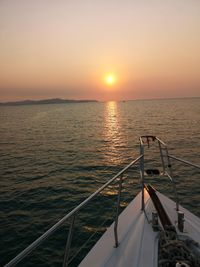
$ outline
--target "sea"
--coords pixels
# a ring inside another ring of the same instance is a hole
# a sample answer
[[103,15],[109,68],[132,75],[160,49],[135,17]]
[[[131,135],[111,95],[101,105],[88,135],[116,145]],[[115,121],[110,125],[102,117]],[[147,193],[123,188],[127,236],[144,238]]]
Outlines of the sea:
[[[134,101],[53,104],[14,106],[0,106],[0,239],[0,266],[3,266],[80,203],[99,188],[139,155],[139,135],[156,135],[168,145],[169,153],[190,161],[196,164],[200,164],[200,98],[187,98],[183,99],[137,100]],[[77,266],[81,260],[115,218],[116,214],[118,183],[116,182],[98,195],[91,202],[76,215],[70,254],[70,266]],[[183,165],[179,162],[172,160],[171,165],[178,192],[180,203],[197,216],[200,216],[200,171],[194,168]],[[47,240],[16,266],[44,266],[62,266],[69,227],[68,221]],[[123,187],[121,199],[121,210],[126,207],[141,189],[138,166],[133,166],[124,177]],[[165,177],[152,179],[154,187],[174,200],[174,195],[170,181]],[[158,165],[157,158],[152,161],[149,155],[150,168],[154,168],[154,163]],[[145,148],[150,156],[151,145]]]

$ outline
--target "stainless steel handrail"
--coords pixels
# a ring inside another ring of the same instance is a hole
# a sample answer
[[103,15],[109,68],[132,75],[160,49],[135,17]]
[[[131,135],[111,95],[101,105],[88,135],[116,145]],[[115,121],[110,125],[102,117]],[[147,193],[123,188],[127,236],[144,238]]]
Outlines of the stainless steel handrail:
[[144,183],[144,146],[143,137],[145,136],[142,136],[139,138],[140,142],[140,157],[141,155],[140,162],[140,172],[141,182],[142,190],[141,188],[142,192],[141,205],[141,209],[143,212],[145,208],[144,201],[144,186],[145,188]]
[[[144,138],[149,148],[150,144],[150,141],[156,141],[159,143],[158,144],[160,155],[163,171],[163,175],[165,175],[169,178],[172,183],[175,197],[176,203],[176,209],[178,212],[179,208],[179,201],[177,188],[172,174],[172,170],[171,166],[170,159],[167,146],[162,140],[155,136],[151,135],[146,135],[148,136],[141,136],[140,139],[140,154],[143,155],[143,156],[140,161],[140,169],[142,184],[142,210],[144,210],[144,153]],[[165,151],[165,155],[164,156],[163,151]],[[168,171],[169,169],[169,173]]]
[[170,158],[171,158],[178,161],[190,166],[200,169],[200,166],[196,164],[194,164],[186,160],[184,160],[180,158],[176,157],[172,155],[168,155],[169,157]]
[[118,194],[117,205],[117,209],[115,221],[114,225],[114,229],[115,243],[115,247],[117,248],[119,244],[118,239],[118,231],[117,233],[118,225],[118,219],[120,211],[120,203],[121,195],[122,187],[123,179],[123,175],[120,176],[119,187]]
[[163,145],[163,146],[167,147],[166,143],[165,143],[160,139],[157,137],[155,137],[157,141]]
[[[101,192],[119,177],[123,175],[126,171],[140,160],[143,156],[144,155],[141,155],[138,157],[129,164],[119,172],[111,179],[96,191],[86,199],[70,212],[66,215],[48,230],[42,235],[32,243],[14,258],[3,267],[9,267],[14,266],[18,263],[28,255],[34,250],[44,241],[50,237],[54,232],[58,230],[60,226],[64,224],[67,220],[73,216],[73,217],[96,196]],[[68,256],[69,251],[65,251],[65,266],[67,266],[67,262]],[[67,250],[71,249],[70,248],[70,244],[71,240],[68,241]],[[72,228],[70,232],[74,231],[73,230]],[[72,227],[73,229],[73,224]],[[70,239],[72,238],[71,236]]]
[[[96,196],[106,188],[118,178],[119,178],[119,188],[117,204],[117,212],[115,220],[114,229],[115,247],[119,246],[118,245],[118,234],[117,232],[120,201],[123,179],[123,174],[131,167],[139,161],[140,161],[140,173],[142,189],[142,202],[141,209],[143,210],[145,209],[144,200],[144,141],[144,137],[147,141],[148,145],[151,140],[158,141],[163,169],[164,174],[168,176],[170,179],[172,181],[176,197],[176,203],[177,211],[179,203],[177,191],[175,182],[173,178],[171,167],[170,158],[179,161],[183,163],[200,169],[200,166],[196,164],[190,162],[168,154],[167,145],[161,140],[155,136],[148,135],[146,136],[140,136],[140,156],[134,160],[119,172],[112,178],[86,199],[70,212],[66,215],[48,230],[20,253],[8,263],[3,267],[10,267],[14,266],[22,260],[40,245],[44,241],[50,237],[54,232],[58,230],[60,226],[64,224],[68,219],[71,219],[70,228],[69,230],[63,266],[66,267],[68,266],[69,253],[73,232],[75,218],[80,210],[84,207]],[[163,155],[163,149],[167,150],[166,151],[166,155]],[[166,156],[167,164],[164,159]],[[166,170],[167,168],[170,173]]]
[[167,172],[165,172],[165,173],[172,183],[173,188],[176,202],[176,211],[179,211],[179,200],[178,193],[177,189],[176,184],[173,177]]
[[[174,156],[169,154],[167,146],[162,140],[155,136],[151,135],[146,135],[148,136],[141,136],[140,139],[140,154],[143,154],[143,156],[140,161],[140,168],[142,184],[142,211],[144,208],[144,195],[143,197],[144,191],[144,186],[143,188],[144,183],[144,142],[144,138],[149,147],[150,141],[157,141],[158,143],[160,154],[162,165],[163,170],[163,174],[167,176],[170,180],[172,182],[176,203],[176,209],[178,212],[179,208],[179,200],[178,193],[175,181],[173,177],[171,164],[170,159],[173,159],[180,162],[193,167],[200,169],[200,166],[198,165]],[[165,154],[162,154],[164,150]]]

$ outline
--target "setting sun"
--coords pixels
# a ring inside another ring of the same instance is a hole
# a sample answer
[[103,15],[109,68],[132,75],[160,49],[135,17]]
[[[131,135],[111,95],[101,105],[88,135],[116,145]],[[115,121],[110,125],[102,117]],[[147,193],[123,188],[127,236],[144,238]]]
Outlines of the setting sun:
[[107,85],[112,85],[116,82],[116,78],[113,74],[109,74],[105,76],[105,81]]

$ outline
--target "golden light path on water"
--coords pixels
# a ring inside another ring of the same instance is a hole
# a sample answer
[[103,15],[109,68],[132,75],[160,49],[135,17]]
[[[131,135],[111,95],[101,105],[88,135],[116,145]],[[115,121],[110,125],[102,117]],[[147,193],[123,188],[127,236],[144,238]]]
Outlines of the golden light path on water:
[[117,102],[113,101],[110,101],[106,103],[105,110],[105,125],[104,130],[105,128],[104,137],[106,141],[106,144],[109,149],[106,151],[108,151],[107,155],[108,159],[107,159],[109,162],[116,163],[117,159],[116,157],[117,151],[117,147],[119,144],[121,140],[120,139],[120,128],[119,117],[118,106]]
[[[123,143],[121,132],[120,117],[119,111],[118,102],[114,101],[110,101],[106,103],[105,108],[105,113],[104,120],[105,118],[104,136],[105,144],[107,148],[106,149],[105,158],[106,156],[106,162],[112,165],[120,165],[121,161],[121,157],[119,155],[119,147],[124,144]],[[118,188],[115,188],[115,186],[109,186],[103,193],[103,195],[117,195],[118,193]]]

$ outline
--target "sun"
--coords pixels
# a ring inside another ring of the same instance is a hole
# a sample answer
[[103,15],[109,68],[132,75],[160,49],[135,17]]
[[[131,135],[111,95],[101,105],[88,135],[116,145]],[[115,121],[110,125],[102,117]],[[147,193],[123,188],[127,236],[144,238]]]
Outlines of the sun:
[[109,84],[110,86],[115,84],[116,80],[116,79],[115,75],[110,73],[110,74],[105,75],[105,82],[108,86]]

